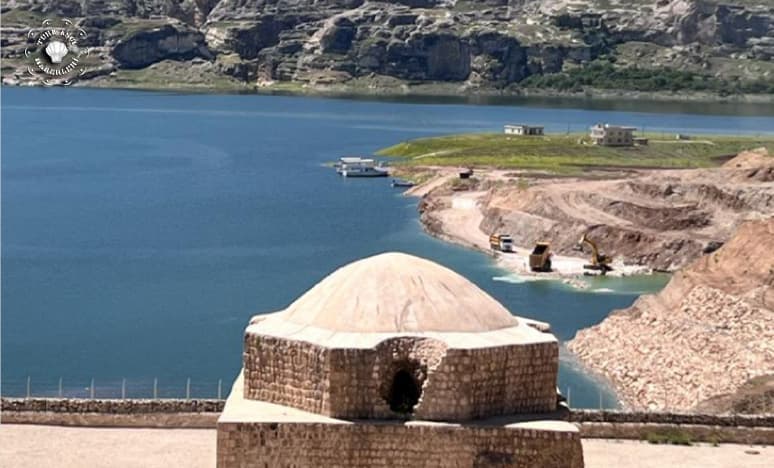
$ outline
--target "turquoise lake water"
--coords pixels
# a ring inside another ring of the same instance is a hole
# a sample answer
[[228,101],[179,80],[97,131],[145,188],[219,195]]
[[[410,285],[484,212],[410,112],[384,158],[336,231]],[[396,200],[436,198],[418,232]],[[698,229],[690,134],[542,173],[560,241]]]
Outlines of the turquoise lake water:
[[[542,123],[550,130],[580,129],[599,120],[645,126],[651,131],[755,134],[774,131],[774,117],[752,106],[748,116],[666,113],[590,108],[550,107],[544,102],[485,106],[244,95],[199,95],[108,90],[2,88],[2,392],[6,395],[24,395],[29,375],[32,394],[57,394],[60,376],[64,394],[84,396],[93,377],[99,396],[115,396],[125,377],[130,396],[149,396],[155,377],[161,396],[182,396],[189,377],[193,396],[214,396],[220,378],[225,394],[240,366],[243,328],[251,315],[281,309],[332,270],[355,259],[385,251],[402,251],[430,258],[463,274],[518,314],[550,322],[560,339],[570,339],[578,329],[600,322],[611,310],[626,307],[641,293],[658,290],[666,280],[662,277],[596,280],[592,289],[609,292],[578,292],[554,281],[515,283],[493,266],[487,256],[435,240],[422,232],[414,199],[403,197],[384,180],[346,180],[322,165],[344,154],[366,154],[404,139],[464,131],[498,131],[504,122]],[[571,389],[573,406],[614,405],[615,398],[563,354],[559,386]]]

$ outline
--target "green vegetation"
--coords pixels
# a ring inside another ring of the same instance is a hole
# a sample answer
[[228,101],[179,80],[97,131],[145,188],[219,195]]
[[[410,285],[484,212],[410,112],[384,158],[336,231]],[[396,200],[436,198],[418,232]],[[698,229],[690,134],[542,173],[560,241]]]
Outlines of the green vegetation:
[[651,140],[647,146],[621,147],[605,147],[593,145],[588,142],[585,134],[551,134],[540,137],[524,137],[501,134],[462,134],[412,140],[380,150],[377,154],[403,159],[398,163],[413,166],[447,165],[452,166],[486,166],[548,171],[562,173],[573,173],[588,168],[622,167],[641,168],[686,168],[709,167],[718,165],[724,157],[734,155],[743,150],[765,146],[774,147],[774,137],[708,136],[697,136],[694,140],[680,141],[674,140],[674,135],[658,134],[645,134]]
[[678,429],[666,429],[658,431],[650,432],[646,434],[645,440],[652,444],[662,444],[681,445],[688,446],[692,445],[692,440],[689,434]]
[[[113,73],[112,79],[103,83],[110,86],[143,89],[176,89],[194,91],[198,90],[243,91],[248,89],[244,83],[225,75],[218,73],[206,64],[202,67],[194,66],[185,63],[168,60],[143,69],[133,70],[120,69]],[[169,83],[174,83],[173,87]]]
[[20,9],[13,9],[2,13],[2,20],[5,26],[14,24],[18,24],[32,26],[39,26],[45,17],[44,15],[38,12],[31,11]]
[[152,30],[166,25],[170,23],[162,19],[126,19],[126,20],[118,22],[109,29],[112,33],[117,35],[122,39],[126,39],[140,31]]
[[721,95],[740,94],[774,94],[774,80],[756,80],[744,81],[736,79],[730,80],[704,75],[689,71],[664,68],[652,69],[633,67],[617,68],[609,61],[598,60],[584,67],[580,67],[560,73],[544,75],[532,75],[520,83],[523,87],[556,89],[562,91],[582,92],[587,87],[602,89],[622,89],[647,92],[662,91],[689,91],[717,93]]

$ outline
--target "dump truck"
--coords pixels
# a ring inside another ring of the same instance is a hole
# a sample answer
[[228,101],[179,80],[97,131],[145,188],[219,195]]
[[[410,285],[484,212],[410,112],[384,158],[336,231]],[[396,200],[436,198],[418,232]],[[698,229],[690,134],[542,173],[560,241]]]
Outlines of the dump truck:
[[489,240],[490,246],[492,250],[504,252],[513,252],[513,240],[511,236],[507,234],[491,234]]
[[610,265],[612,258],[604,254],[600,253],[597,244],[589,238],[584,233],[578,243],[578,249],[582,251],[584,245],[588,244],[592,252],[591,263],[583,265],[584,269],[599,271],[602,276],[613,269]]
[[529,263],[531,271],[540,272],[551,272],[551,258],[552,254],[550,251],[550,242],[537,242],[532,252],[529,257]]

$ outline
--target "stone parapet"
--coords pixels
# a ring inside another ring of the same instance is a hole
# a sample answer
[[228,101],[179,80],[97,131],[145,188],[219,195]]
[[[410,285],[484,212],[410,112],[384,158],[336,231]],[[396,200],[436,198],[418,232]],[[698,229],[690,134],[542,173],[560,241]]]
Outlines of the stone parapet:
[[558,370],[558,344],[554,341],[467,349],[449,348],[444,342],[430,338],[406,336],[388,339],[371,348],[328,348],[317,344],[249,333],[245,337],[244,368],[246,398],[284,405],[332,417],[349,418],[406,418],[390,408],[390,394],[396,375],[404,371],[413,381],[419,393],[419,400],[410,412],[418,419],[456,421],[519,413],[538,413],[555,411],[557,399],[555,381]]
[[580,468],[584,464],[579,432],[575,431],[542,430],[538,428],[517,428],[506,426],[494,426],[390,423],[358,420],[357,424],[301,423],[218,423],[217,459],[218,467],[234,467],[337,466],[341,467],[378,466],[487,467],[494,466],[520,468],[534,467],[551,468]]
[[1,399],[3,412],[43,412],[66,413],[138,414],[147,413],[220,413],[223,409],[225,401],[213,399],[93,399],[67,398],[9,398],[5,397]]
[[646,423],[680,425],[698,425],[732,427],[765,427],[774,428],[774,414],[754,415],[730,414],[721,414],[717,415],[705,414],[657,412],[621,411],[611,411],[572,409],[570,415],[570,422],[593,423]]

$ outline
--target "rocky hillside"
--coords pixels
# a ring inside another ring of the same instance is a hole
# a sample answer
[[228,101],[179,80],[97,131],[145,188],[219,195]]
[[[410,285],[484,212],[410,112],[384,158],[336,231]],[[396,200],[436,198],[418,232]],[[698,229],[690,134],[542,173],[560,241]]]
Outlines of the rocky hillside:
[[483,90],[517,92],[525,86],[577,91],[592,87],[650,90],[667,89],[717,92],[774,93],[774,3],[770,0],[734,0],[729,4],[708,0],[547,0],[396,0],[390,1],[328,0],[8,0],[2,6],[3,82],[10,85],[26,81],[24,53],[29,27],[38,27],[44,17],[65,17],[73,19],[90,34],[83,45],[93,48],[84,80],[110,85],[239,87],[266,86],[343,86],[354,90],[403,89],[407,86],[431,83],[447,87],[451,92]]
[[631,308],[614,313],[599,325],[580,331],[568,346],[588,366],[609,378],[628,405],[635,408],[757,412],[774,410],[774,218],[742,224],[730,241],[714,253],[703,256],[678,273],[659,294],[640,297]]

